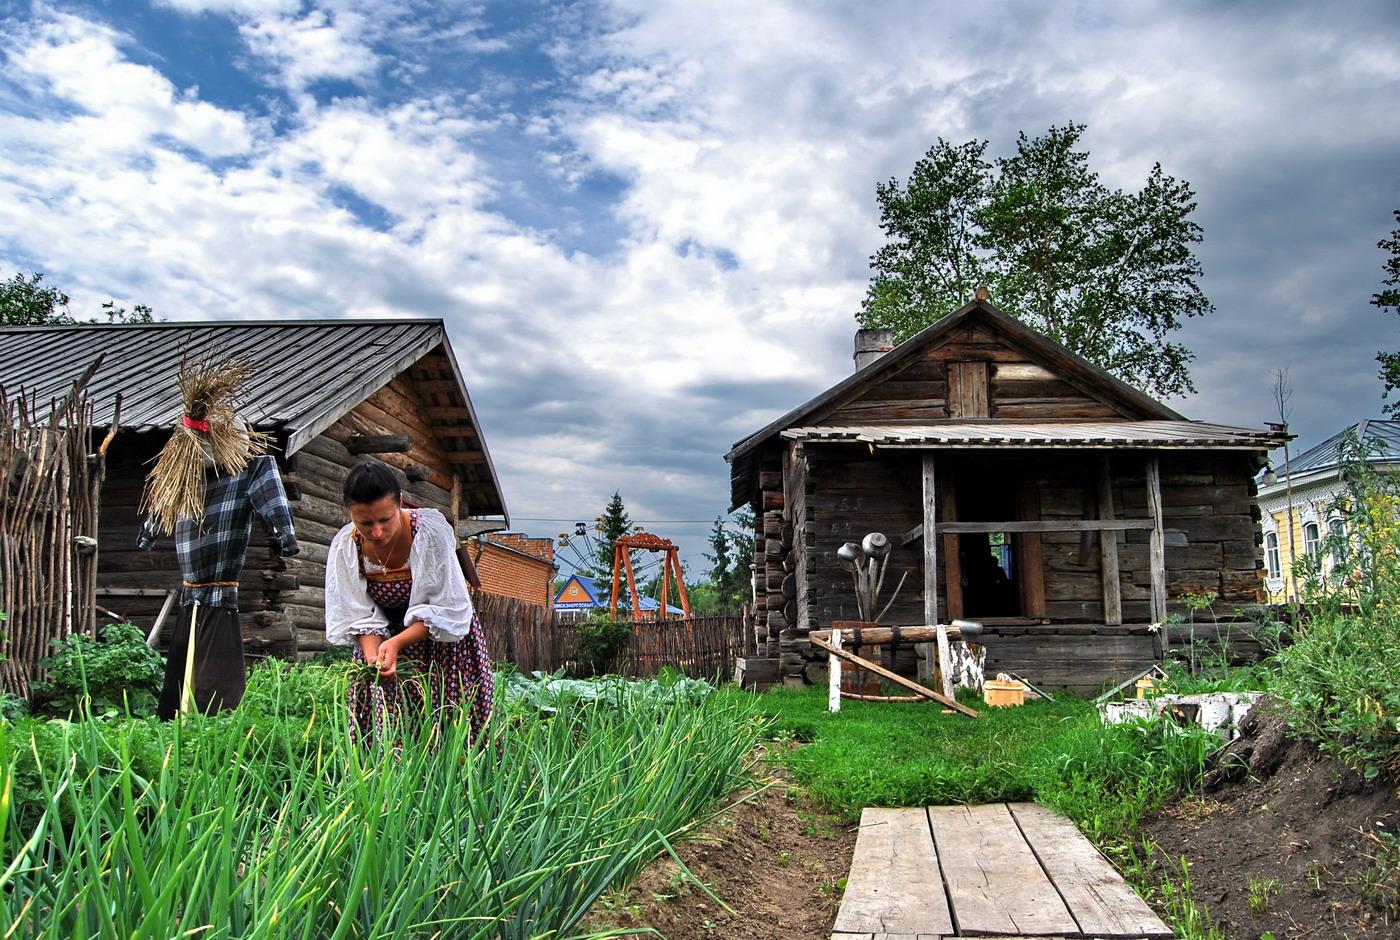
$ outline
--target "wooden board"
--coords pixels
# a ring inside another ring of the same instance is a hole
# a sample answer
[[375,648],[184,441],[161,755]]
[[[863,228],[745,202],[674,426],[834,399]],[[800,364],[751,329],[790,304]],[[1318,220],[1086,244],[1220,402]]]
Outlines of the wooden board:
[[1005,803],[960,807],[929,807],[927,811],[945,879],[959,936],[986,935],[1059,936],[1079,934],[1078,926],[1020,831]]
[[809,636],[809,641],[813,646],[832,654],[844,661],[852,663],[873,673],[920,696],[940,703],[968,717],[978,718],[978,712],[950,698],[916,683],[873,662],[857,656],[823,641]]
[[842,933],[884,934],[889,933],[949,935],[954,932],[936,853],[924,810],[917,808],[894,809],[868,808],[863,811],[847,885],[833,930]]
[[1171,937],[1173,933],[1126,883],[1114,868],[1068,819],[1044,807],[1031,803],[1017,803],[1008,805],[1025,838],[1065,902],[1084,935],[1101,938],[1124,937],[1142,938]]

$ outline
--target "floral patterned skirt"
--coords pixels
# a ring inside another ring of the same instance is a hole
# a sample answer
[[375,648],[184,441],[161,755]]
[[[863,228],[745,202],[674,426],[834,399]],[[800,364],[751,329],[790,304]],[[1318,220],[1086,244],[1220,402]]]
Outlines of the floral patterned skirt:
[[[474,614],[469,632],[459,642],[447,643],[427,639],[402,648],[398,660],[401,675],[405,663],[411,661],[417,675],[390,682],[358,681],[350,683],[348,698],[351,738],[357,743],[371,743],[387,727],[391,729],[397,743],[405,736],[412,739],[431,705],[431,716],[435,724],[445,718],[452,720],[465,708],[470,725],[470,736],[473,743],[479,740],[490,716],[494,697],[494,678],[479,619]],[[358,644],[352,652],[356,663],[366,662]]]

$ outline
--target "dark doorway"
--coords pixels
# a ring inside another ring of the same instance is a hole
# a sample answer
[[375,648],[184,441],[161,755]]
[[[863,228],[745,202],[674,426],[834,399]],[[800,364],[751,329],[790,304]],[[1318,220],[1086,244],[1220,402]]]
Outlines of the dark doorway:
[[[944,545],[947,561],[949,616],[985,621],[1038,619],[1044,613],[1027,609],[1028,599],[1037,597],[1043,573],[1040,569],[1039,535],[994,531],[945,535]],[[1027,497],[1031,489],[1024,467],[1004,458],[972,458],[961,460],[956,470],[945,477],[943,519],[947,521],[997,523],[1039,518],[1038,501]]]

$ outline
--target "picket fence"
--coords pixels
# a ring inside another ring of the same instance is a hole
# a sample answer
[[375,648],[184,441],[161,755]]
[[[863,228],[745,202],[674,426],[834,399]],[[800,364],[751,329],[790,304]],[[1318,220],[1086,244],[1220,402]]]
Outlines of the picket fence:
[[[636,678],[652,678],[668,666],[696,678],[728,680],[733,676],[736,658],[745,655],[743,619],[738,613],[635,623],[627,646],[619,652],[610,671]],[[514,662],[522,672],[536,671],[553,672],[563,667],[569,674],[579,674],[581,669],[578,659],[578,624],[556,622],[553,609],[483,592],[474,598],[493,660]]]

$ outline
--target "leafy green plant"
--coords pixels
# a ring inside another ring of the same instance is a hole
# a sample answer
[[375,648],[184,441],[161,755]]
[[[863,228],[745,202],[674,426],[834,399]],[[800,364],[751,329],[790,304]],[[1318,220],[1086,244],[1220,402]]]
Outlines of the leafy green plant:
[[615,619],[608,615],[599,613],[581,621],[576,628],[579,666],[589,675],[600,675],[609,671],[617,656],[626,646],[632,634],[633,625],[630,621]]
[[129,622],[105,625],[98,639],[76,633],[56,642],[54,653],[41,662],[48,674],[45,680],[34,684],[31,706],[36,713],[58,716],[99,716],[125,713],[135,717],[154,715],[163,674],[163,662],[160,654],[149,648],[139,627]]
[[1294,642],[1277,655],[1281,673],[1274,693],[1290,706],[1290,723],[1370,780],[1386,772],[1400,774],[1400,652],[1400,476],[1379,473],[1367,459],[1373,451],[1351,433],[1341,444],[1341,476],[1345,489],[1332,508],[1344,516],[1343,531],[1328,534],[1322,550],[1301,560],[1297,569],[1302,581],[1306,615],[1295,629]]

